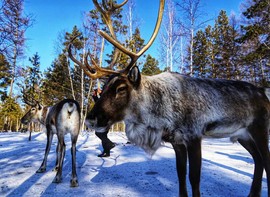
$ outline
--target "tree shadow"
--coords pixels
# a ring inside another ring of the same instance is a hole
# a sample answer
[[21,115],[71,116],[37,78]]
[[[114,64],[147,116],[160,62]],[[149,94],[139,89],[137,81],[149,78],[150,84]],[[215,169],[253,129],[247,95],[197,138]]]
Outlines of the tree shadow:
[[242,156],[241,153],[237,154],[238,155],[234,154],[230,154],[222,152],[216,151],[215,153],[217,154],[226,156],[231,159],[243,161],[247,163],[254,163],[254,162],[250,155],[248,156]]
[[[15,156],[9,155],[10,163],[1,169],[0,177],[2,186],[1,185],[0,196],[26,196],[33,193],[39,196],[88,196],[92,197],[107,196],[111,197],[118,196],[122,197],[125,196],[147,196],[145,197],[168,196],[173,197],[178,195],[178,182],[174,157],[168,157],[165,152],[157,157],[149,158],[142,150],[135,146],[122,143],[117,144],[116,148],[112,150],[112,156],[109,158],[99,158],[96,156],[98,151],[97,146],[89,143],[89,138],[94,136],[88,136],[77,143],[77,171],[79,183],[79,187],[75,188],[69,188],[71,173],[71,159],[70,148],[67,149],[63,168],[63,181],[59,184],[52,183],[55,173],[50,171],[54,168],[55,162],[55,150],[56,142],[52,147],[49,155],[47,172],[40,174],[35,173],[42,161],[46,142],[39,143],[43,151],[32,152],[35,157],[30,159],[33,163],[34,159],[36,162],[31,164],[27,159],[30,154],[26,151],[28,147],[21,147],[17,146],[20,154],[17,162]],[[232,167],[231,165],[219,163],[208,159],[203,159],[202,164],[201,187],[201,192],[203,197],[214,196],[247,196],[251,184],[253,173]],[[29,173],[30,175],[16,187],[5,189],[3,184],[5,177],[11,174],[17,178],[22,173]],[[225,155],[233,159],[245,161],[249,163],[252,159],[220,152],[216,153]],[[262,196],[267,196],[267,186],[262,189]],[[191,196],[191,188],[187,179],[189,196]],[[172,153],[171,146],[165,146],[168,152]],[[264,177],[262,185],[266,186],[266,180]],[[66,142],[70,142],[69,136],[67,136]],[[67,143],[67,147],[70,147],[70,143]],[[226,169],[224,174],[223,169]],[[0,165],[4,163],[3,160]],[[236,173],[237,177],[234,177]]]
[[[55,136],[54,138],[50,152],[48,157],[47,168],[46,172],[42,173],[35,173],[41,163],[44,156],[45,146],[46,142],[42,142],[38,147],[41,146],[43,150],[39,151],[35,149],[36,152],[33,151],[33,155],[37,159],[32,159],[29,161],[38,160],[35,165],[31,164],[27,159],[21,159],[29,157],[29,152],[25,151],[28,147],[22,148],[18,151],[19,150],[13,150],[22,154],[17,155],[10,152],[10,161],[14,161],[18,160],[15,165],[8,164],[4,167],[7,167],[11,170],[4,169],[8,172],[12,171],[17,171],[17,173],[13,173],[14,176],[19,175],[25,173],[33,174],[27,178],[24,182],[14,189],[6,187],[3,191],[2,185],[0,192],[0,196],[19,196],[26,195],[29,190],[34,189],[40,190],[40,196],[48,194],[54,196],[54,191],[58,189],[61,195],[63,189],[61,186],[63,183],[68,185],[68,187],[63,187],[70,189],[69,185],[69,181],[71,177],[72,161],[71,156],[70,136],[66,136],[67,148],[63,168],[63,179],[62,183],[58,184],[52,183],[53,179],[56,174],[53,170],[55,166],[56,156],[56,149],[57,139]],[[83,151],[77,151],[89,139],[87,138],[83,141],[78,143],[76,147],[77,148],[76,155],[77,158],[80,157],[79,163],[77,160],[77,174],[81,174],[78,166],[82,166],[86,159],[86,156]],[[44,186],[44,181],[40,179],[46,179],[48,183]],[[28,168],[28,171],[23,171],[23,168]],[[0,177],[4,178],[1,173]],[[29,143],[27,142],[21,142],[24,143]],[[48,185],[47,189],[46,185]]]

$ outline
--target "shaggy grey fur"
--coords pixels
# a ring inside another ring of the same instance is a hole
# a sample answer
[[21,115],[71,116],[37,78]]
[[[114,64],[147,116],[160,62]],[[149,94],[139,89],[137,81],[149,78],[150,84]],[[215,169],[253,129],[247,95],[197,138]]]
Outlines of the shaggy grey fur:
[[193,78],[173,73],[166,72],[155,76],[150,77],[142,76],[140,89],[131,91],[131,100],[125,112],[126,133],[129,139],[133,142],[142,147],[148,152],[153,153],[160,145],[162,141],[162,137],[168,137],[170,142],[187,144],[190,138],[199,137],[230,137],[234,142],[239,138],[245,138],[247,134],[245,130],[253,121],[256,117],[256,114],[262,109],[265,113],[265,118],[270,120],[270,108],[269,103],[263,88],[258,88],[246,82],[222,80],[204,79]]

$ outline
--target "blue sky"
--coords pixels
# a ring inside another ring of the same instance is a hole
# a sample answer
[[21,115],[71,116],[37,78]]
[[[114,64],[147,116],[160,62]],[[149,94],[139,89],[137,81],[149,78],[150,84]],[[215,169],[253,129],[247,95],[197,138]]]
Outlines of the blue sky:
[[[35,18],[35,22],[33,26],[28,29],[26,33],[27,41],[26,57],[22,65],[30,65],[28,58],[33,56],[36,52],[40,55],[41,69],[43,70],[50,66],[53,61],[57,56],[55,48],[57,38],[60,32],[67,31],[71,31],[74,25],[81,26],[83,19],[83,14],[94,8],[91,0],[81,0],[77,1],[73,0],[25,0],[25,12],[29,14],[30,12]],[[141,30],[142,36],[147,42],[151,33],[156,20],[158,5],[158,0],[136,0],[136,15],[142,19]],[[216,17],[221,9],[226,10],[228,15],[232,12],[239,13],[240,4],[246,0],[201,0],[202,4],[205,8],[204,12],[207,13],[208,17],[212,18]],[[148,51],[155,51],[155,46],[154,44]]]

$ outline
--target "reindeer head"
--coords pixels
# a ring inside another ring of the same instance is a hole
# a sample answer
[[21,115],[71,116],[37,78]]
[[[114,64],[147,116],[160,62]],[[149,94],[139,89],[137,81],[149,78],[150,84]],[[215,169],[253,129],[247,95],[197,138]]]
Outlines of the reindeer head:
[[140,74],[137,66],[133,66],[127,76],[117,75],[112,75],[108,80],[104,86],[104,88],[100,98],[95,104],[93,108],[87,116],[87,120],[92,126],[105,128],[109,127],[116,122],[123,120],[125,116],[126,109],[129,105],[130,101],[132,98],[132,91],[136,91],[140,86]]
[[125,69],[118,71],[110,70],[99,67],[91,56],[91,67],[88,63],[88,55],[85,55],[85,59],[84,63],[80,62],[72,55],[71,44],[69,46],[69,57],[77,64],[81,67],[90,78],[95,79],[106,76],[110,76],[104,87],[100,99],[95,104],[93,108],[87,117],[88,126],[94,125],[96,129],[101,132],[105,131],[109,127],[113,124],[124,119],[126,110],[127,109],[132,98],[132,91],[136,91],[140,88],[141,78],[140,72],[138,68],[135,64],[138,59],[152,44],[156,37],[161,24],[163,13],[165,0],[160,0],[160,4],[157,22],[152,35],[148,43],[137,53],[130,51],[121,44],[116,38],[111,20],[111,14],[117,9],[123,6],[128,1],[126,0],[121,4],[112,3],[109,5],[103,5],[103,9],[96,0],[93,1],[96,7],[100,12],[105,20],[104,20],[110,32],[111,36],[102,31],[98,31],[103,37],[116,47],[117,51],[114,55],[112,63],[109,67],[112,68],[113,65],[117,60],[119,54],[118,50],[128,55],[131,59],[130,63]]
[[32,106],[30,110],[21,118],[21,123],[26,125],[27,124],[31,122],[37,122],[40,118],[42,114],[42,111],[43,107],[39,104],[35,105],[37,106]]
[[22,95],[23,93],[23,100],[25,103],[31,107],[21,119],[21,123],[26,125],[27,124],[33,121],[33,122],[37,122],[40,118],[42,115],[43,108],[38,101],[33,98],[29,99],[26,94],[24,90],[23,89]]

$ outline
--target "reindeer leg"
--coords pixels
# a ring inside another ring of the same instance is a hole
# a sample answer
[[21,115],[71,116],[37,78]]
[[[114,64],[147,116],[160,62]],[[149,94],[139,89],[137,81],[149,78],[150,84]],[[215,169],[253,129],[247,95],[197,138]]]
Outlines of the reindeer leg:
[[189,166],[189,177],[192,188],[192,196],[195,197],[199,197],[200,195],[200,185],[201,167],[201,162],[202,158],[201,153],[201,138],[196,138],[189,141],[187,149],[188,150]]
[[30,129],[29,134],[29,141],[31,141],[31,135],[32,131]]
[[[262,159],[263,165],[266,172],[267,178],[268,192],[268,196],[270,196],[270,159],[268,143],[268,129],[269,131],[268,124],[268,120],[265,120],[265,116],[261,116],[254,120],[253,124],[249,126],[248,131],[250,133],[253,140]],[[261,184],[253,181],[250,193],[250,196],[256,196],[256,191],[252,191],[253,187],[257,189]],[[257,177],[262,176],[260,172],[260,171],[256,173],[258,174],[254,174],[254,177]],[[256,170],[256,165],[255,168]],[[259,184],[257,185],[254,184]]]
[[254,175],[250,191],[249,196],[249,197],[256,196],[260,196],[261,191],[261,187],[263,171],[263,167],[262,158],[259,152],[258,151],[256,146],[254,142],[252,139],[246,140],[238,139],[238,142],[252,155],[254,162],[255,165],[254,170]]
[[42,163],[40,167],[36,172],[37,173],[42,173],[46,171],[47,159],[48,155],[50,151],[51,145],[52,144],[53,134],[51,130],[47,128],[47,142],[45,152],[44,158]]
[[186,182],[187,164],[187,150],[185,146],[186,145],[180,144],[173,144],[172,142],[172,145],[175,151],[176,157],[176,165],[178,177],[179,183],[179,196],[182,197],[186,197],[188,196]]
[[76,144],[78,136],[79,135],[71,135],[72,145],[71,151],[72,159],[72,176],[70,182],[70,187],[78,187],[78,180],[76,170]]
[[59,167],[60,154],[59,151],[59,142],[58,140],[56,151],[56,162],[55,167],[53,171],[58,171]]
[[58,133],[57,137],[58,136],[59,149],[60,153],[58,154],[60,154],[59,159],[59,167],[56,175],[53,181],[53,183],[60,183],[62,179],[62,173],[63,161],[65,156],[65,152],[66,146],[64,140],[64,136],[63,134],[59,135]]
[[261,155],[262,155],[264,167],[266,172],[267,178],[268,194],[269,197],[270,195],[270,157],[269,153],[268,144],[264,143],[264,145],[261,145],[261,148],[256,142],[257,147],[259,147]]

